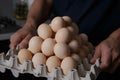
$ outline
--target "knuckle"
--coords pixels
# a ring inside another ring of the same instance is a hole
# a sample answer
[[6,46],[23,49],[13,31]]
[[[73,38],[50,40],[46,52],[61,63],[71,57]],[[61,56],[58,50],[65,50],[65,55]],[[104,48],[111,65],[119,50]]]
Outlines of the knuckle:
[[19,44],[20,48],[27,48],[28,42],[29,41],[24,40]]
[[20,34],[18,33],[13,34],[10,38],[13,39],[21,37],[20,36]]

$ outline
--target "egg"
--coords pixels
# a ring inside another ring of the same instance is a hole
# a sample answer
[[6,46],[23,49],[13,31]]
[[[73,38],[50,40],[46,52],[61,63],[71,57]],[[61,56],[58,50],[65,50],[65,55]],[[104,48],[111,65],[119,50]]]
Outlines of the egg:
[[68,43],[70,40],[71,39],[70,32],[67,28],[63,28],[59,29],[55,36],[55,38],[56,42]]
[[63,18],[58,16],[59,17],[55,17],[51,22],[50,25],[53,31],[56,32],[61,28],[65,27],[65,22]]
[[57,57],[61,59],[63,59],[68,56],[70,55],[70,50],[67,44],[63,43],[56,43],[54,47],[54,52]]
[[48,38],[44,40],[41,46],[42,53],[47,56],[50,56],[54,54],[53,49],[55,44],[56,44],[55,40],[51,38]]
[[43,41],[42,38],[41,38],[38,36],[34,36],[30,39],[28,49],[34,54],[41,51],[41,45]]
[[38,26],[37,32],[39,36],[43,39],[49,38],[52,37],[52,31],[51,27],[47,24],[46,23],[42,23],[42,24]]
[[72,39],[68,45],[70,48],[72,52],[79,52],[80,45],[78,40],[74,39],[73,40]]
[[76,33],[74,28],[71,26],[67,26],[67,28],[70,32],[72,36],[77,35],[74,33]]
[[94,46],[91,42],[87,42],[85,45],[88,47],[90,52],[93,52],[94,48]]
[[68,26],[72,24],[72,19],[68,16],[64,16],[61,18],[63,18],[66,24],[66,26]]
[[71,56],[76,62],[78,65],[82,63],[81,59],[79,55],[80,54],[73,53]]
[[80,38],[79,34],[80,35],[79,33],[76,37],[76,38],[79,42],[80,45],[84,44],[82,42],[81,36]]
[[88,38],[87,34],[83,33],[80,33],[79,36],[81,38],[82,44],[84,44],[88,43]]
[[64,75],[67,75],[69,72],[70,71],[73,69],[75,69],[77,65],[75,61],[72,57],[66,57],[62,60],[61,64],[61,68],[63,71]]
[[46,66],[47,66],[49,72],[51,72],[54,68],[59,67],[60,67],[61,62],[59,58],[55,56],[52,56],[48,58],[46,62]]
[[20,63],[22,64],[26,61],[28,60],[32,60],[32,55],[31,51],[30,51],[26,49],[20,49],[20,51],[19,51],[17,56]]
[[88,47],[84,45],[82,45],[79,50],[79,54],[81,58],[83,58],[87,57],[90,52]]
[[43,54],[39,52],[40,53],[36,53],[32,58],[33,65],[36,69],[40,64],[45,64],[46,62],[46,56]]
[[74,28],[76,34],[80,33],[79,32],[79,28],[77,24],[73,22],[71,26]]

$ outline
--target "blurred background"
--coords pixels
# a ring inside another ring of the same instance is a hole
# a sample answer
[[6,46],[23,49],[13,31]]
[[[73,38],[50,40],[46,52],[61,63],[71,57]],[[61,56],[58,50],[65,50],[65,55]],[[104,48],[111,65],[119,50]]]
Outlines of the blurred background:
[[10,44],[9,40],[11,35],[15,32],[22,26],[23,26],[24,23],[26,19],[27,14],[33,1],[34,0],[0,0],[0,52],[4,52],[6,53],[9,49],[9,42]]

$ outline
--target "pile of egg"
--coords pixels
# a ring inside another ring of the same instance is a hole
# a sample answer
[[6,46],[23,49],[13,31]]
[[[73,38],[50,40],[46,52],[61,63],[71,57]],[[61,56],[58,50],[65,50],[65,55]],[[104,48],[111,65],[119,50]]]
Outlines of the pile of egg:
[[48,72],[51,72],[53,68],[60,67],[61,67],[62,70],[64,75],[67,75],[69,71],[77,67],[78,64],[81,64],[81,59],[87,56],[91,51],[93,47],[93,45],[88,41],[88,37],[87,35],[83,33],[79,33],[79,30],[77,25],[73,22],[72,21],[70,17],[66,16],[58,17],[60,16],[56,17],[49,23],[51,24],[44,23],[40,24],[37,29],[37,36],[33,36],[30,40],[27,49],[21,49],[18,53],[18,59],[21,64],[25,62],[23,61],[31,60],[33,64],[34,68],[36,68],[41,64],[45,64],[47,67]]

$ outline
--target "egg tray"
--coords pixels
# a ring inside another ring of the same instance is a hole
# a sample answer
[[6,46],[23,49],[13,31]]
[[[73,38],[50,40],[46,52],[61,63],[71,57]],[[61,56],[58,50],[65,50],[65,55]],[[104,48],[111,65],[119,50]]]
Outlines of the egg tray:
[[47,79],[48,80],[95,80],[100,72],[99,65],[99,59],[94,63],[96,64],[90,64],[89,61],[90,57],[91,59],[91,55],[88,56],[88,58],[84,58],[82,61],[82,64],[79,64],[77,68],[75,69],[71,69],[73,70],[69,71],[67,75],[63,75],[62,71],[60,67],[56,68],[55,68],[50,72],[51,73],[47,72],[47,68],[46,65],[40,64],[42,65],[39,65],[36,69],[33,67],[33,63],[31,61],[27,61],[22,64],[19,64],[17,57],[17,51],[15,50],[9,50],[6,55],[3,51],[3,53],[0,53],[0,72],[5,73],[6,69],[12,70],[11,71],[14,77],[17,77],[15,78],[19,77],[20,72],[21,74],[28,73],[32,74],[36,77],[46,77]]

